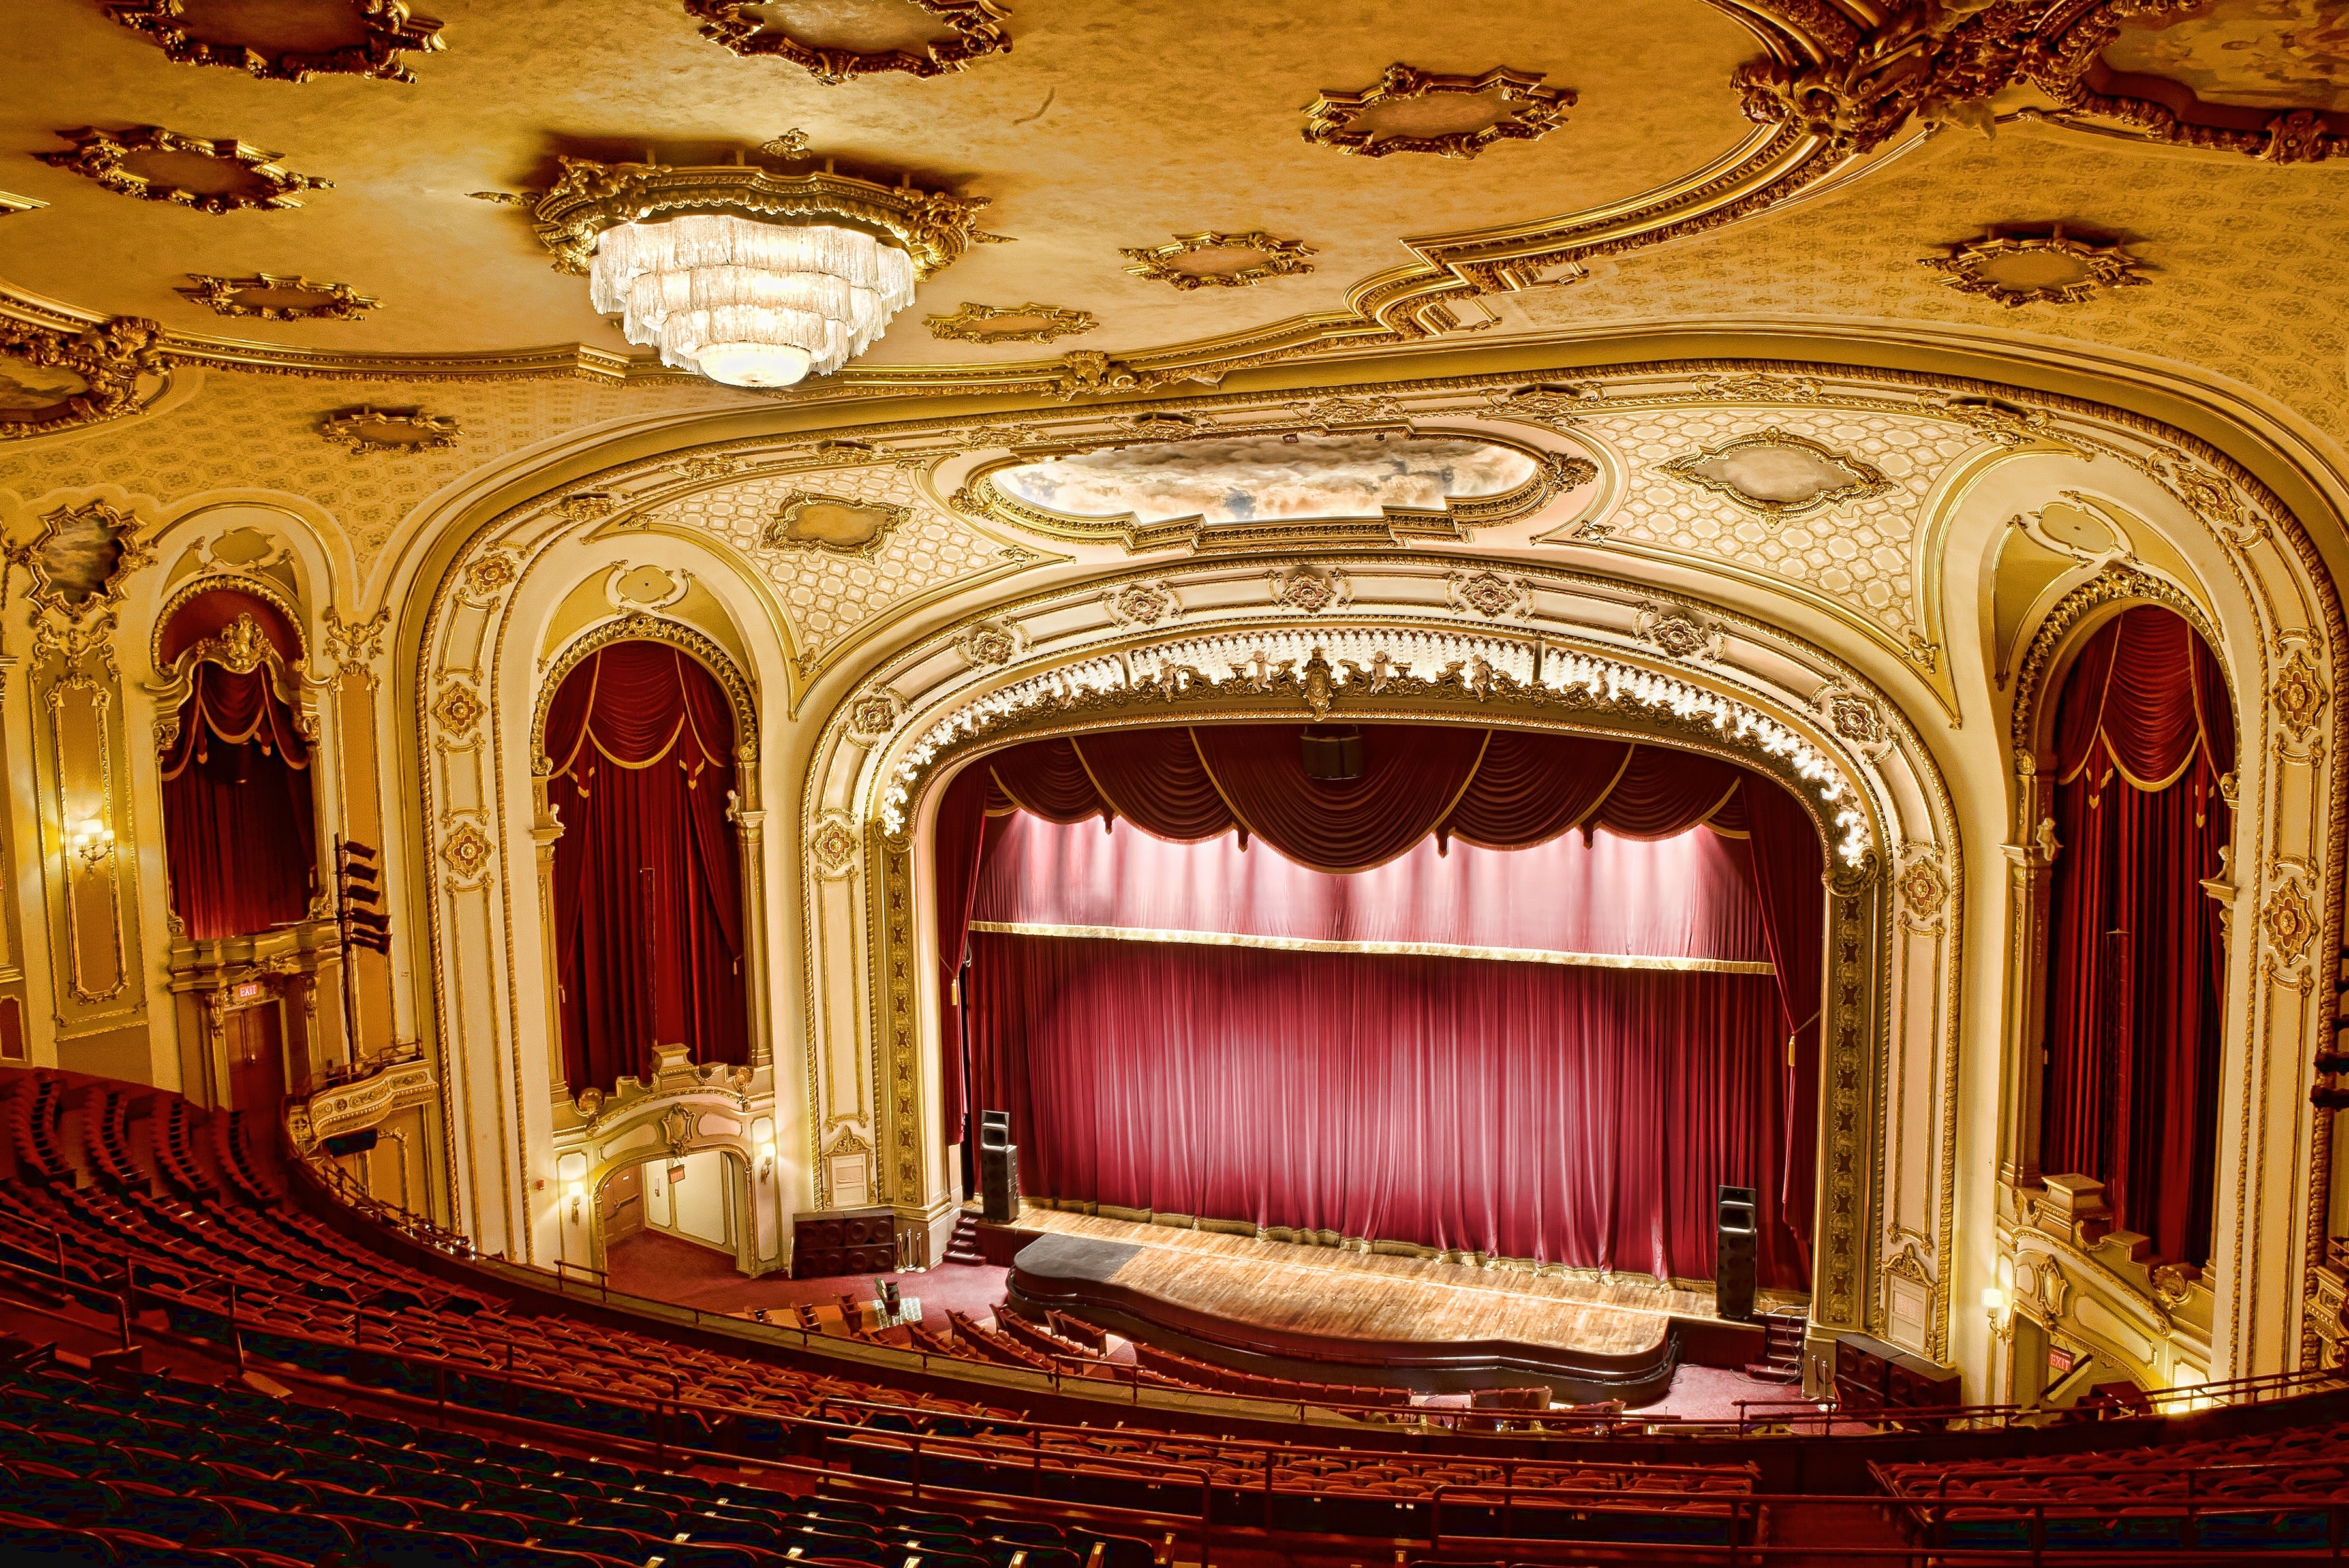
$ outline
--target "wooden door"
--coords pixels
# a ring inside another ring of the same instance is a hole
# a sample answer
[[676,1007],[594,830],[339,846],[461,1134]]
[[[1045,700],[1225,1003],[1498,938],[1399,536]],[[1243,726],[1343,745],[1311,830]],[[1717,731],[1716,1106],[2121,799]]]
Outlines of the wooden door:
[[643,1229],[645,1215],[638,1166],[630,1165],[606,1178],[599,1191],[599,1218],[605,1247],[636,1234]]
[[287,1088],[278,1003],[273,1001],[261,1005],[238,1009],[228,1013],[224,1021],[231,1107],[274,1119],[279,1114]]

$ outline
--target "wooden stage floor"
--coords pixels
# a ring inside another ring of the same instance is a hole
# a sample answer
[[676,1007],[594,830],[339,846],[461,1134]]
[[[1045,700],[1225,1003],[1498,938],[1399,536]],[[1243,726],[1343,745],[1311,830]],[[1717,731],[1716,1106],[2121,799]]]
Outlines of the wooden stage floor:
[[1031,1207],[1024,1209],[1017,1229],[1082,1238],[1132,1251],[1109,1277],[1114,1284],[1193,1313],[1287,1334],[1333,1340],[1445,1343],[1492,1341],[1606,1355],[1634,1355],[1661,1345],[1671,1319],[1714,1320],[1711,1294],[1665,1288],[1635,1276],[1608,1280],[1475,1268],[1469,1265],[1130,1222]]

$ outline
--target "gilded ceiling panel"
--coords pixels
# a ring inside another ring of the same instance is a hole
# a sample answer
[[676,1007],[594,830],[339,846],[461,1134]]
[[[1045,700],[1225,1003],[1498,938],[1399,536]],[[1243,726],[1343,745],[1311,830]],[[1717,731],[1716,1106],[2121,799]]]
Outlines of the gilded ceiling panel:
[[[1035,558],[1032,553],[983,535],[963,519],[940,510],[922,493],[918,469],[899,465],[880,465],[857,469],[832,469],[758,478],[693,495],[661,513],[662,524],[716,535],[758,564],[771,582],[792,631],[803,676],[820,670],[862,628],[936,587],[976,577],[1012,562]],[[811,492],[833,501],[868,504],[877,509],[902,509],[902,521],[879,535],[864,551],[848,551],[793,541],[774,525],[780,514]]]

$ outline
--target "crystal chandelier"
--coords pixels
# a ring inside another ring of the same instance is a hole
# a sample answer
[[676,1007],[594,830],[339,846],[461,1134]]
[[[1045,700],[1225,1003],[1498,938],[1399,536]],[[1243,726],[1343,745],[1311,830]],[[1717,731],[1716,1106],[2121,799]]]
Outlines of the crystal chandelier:
[[[957,260],[970,244],[1000,239],[978,231],[975,219],[988,200],[919,188],[907,178],[889,185],[839,171],[828,158],[819,169],[792,173],[739,157],[730,165],[670,166],[648,153],[642,162],[605,163],[565,158],[556,184],[528,201],[533,226],[561,270],[587,275],[593,307],[620,317],[627,341],[657,348],[661,363],[739,387],[781,387],[835,370],[880,337],[893,316],[913,303],[916,283]],[[761,148],[774,161],[798,161],[805,140],[794,133]]]
[[891,317],[913,302],[916,267],[905,251],[859,230],[822,223],[790,225],[720,214],[695,214],[647,223],[625,223],[598,235],[590,267],[590,302],[602,313],[620,312],[628,341],[657,348],[662,362],[736,387],[781,387],[834,370],[880,337]]

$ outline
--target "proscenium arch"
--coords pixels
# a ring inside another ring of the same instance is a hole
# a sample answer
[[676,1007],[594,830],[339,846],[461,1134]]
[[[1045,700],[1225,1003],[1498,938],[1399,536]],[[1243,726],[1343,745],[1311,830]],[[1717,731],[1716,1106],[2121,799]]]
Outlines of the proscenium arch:
[[[1194,605],[1209,577],[1240,578],[1281,557],[1199,558],[1149,576],[1133,570],[1047,589],[897,650],[836,701],[814,750],[802,805],[813,848],[805,869],[810,1139],[845,1121],[871,1127],[902,1227],[926,1224],[937,1182],[936,991],[926,861],[916,853],[948,766],[1016,742],[1125,722],[1304,721],[1314,717],[1296,683],[1262,696],[1216,689],[1191,700],[1131,692],[1009,720],[1007,693],[1154,646],[1282,634],[1308,643],[1366,627],[1454,641],[1515,641],[1600,659],[1766,714],[1831,762],[1867,825],[1863,851],[1849,862],[1815,790],[1746,748],[1702,735],[1636,701],[1620,711],[1557,698],[1520,705],[1500,689],[1341,695],[1330,711],[1344,719],[1577,731],[1706,751],[1795,786],[1828,847],[1827,999],[1840,1008],[1825,1033],[1816,1321],[1826,1328],[1881,1326],[1889,1293],[1878,1239],[1889,1211],[1911,1262],[1921,1250],[1938,1272],[1919,1273],[1909,1333],[1917,1347],[1939,1356],[1949,1350],[1954,1171],[1955,980],[1964,890],[1956,877],[1957,818],[1933,755],[1909,718],[1868,679],[1830,652],[1754,615],[1643,584],[1514,559],[1381,555],[1311,557],[1316,564],[1414,578],[1391,607],[1356,599],[1343,616],[1264,613],[1263,601],[1184,612],[1179,624],[1151,631],[1080,616],[1136,581],[1160,582]],[[1443,576],[1465,566],[1521,573],[1536,607],[1516,622],[1439,607]],[[950,714],[993,710],[997,719],[906,772],[902,763]],[[1018,623],[1043,639],[999,667],[972,657],[970,633]],[[1686,617],[1717,646],[1670,655],[1637,627]],[[1865,1178],[1872,1150],[1912,1146],[1906,1196]],[[1905,1084],[1907,1127],[1885,1127],[1888,1080]],[[885,822],[884,787],[914,791]],[[1895,865],[1903,872],[1897,931]]]

